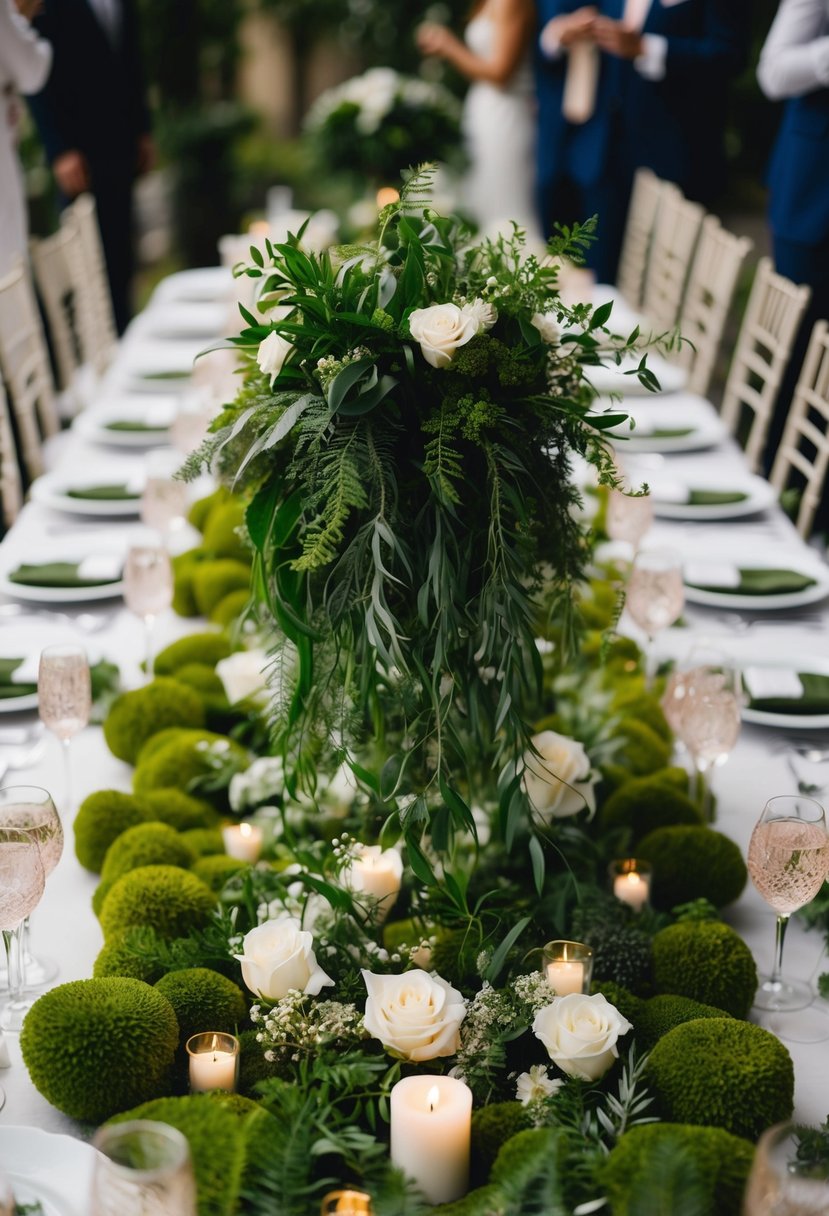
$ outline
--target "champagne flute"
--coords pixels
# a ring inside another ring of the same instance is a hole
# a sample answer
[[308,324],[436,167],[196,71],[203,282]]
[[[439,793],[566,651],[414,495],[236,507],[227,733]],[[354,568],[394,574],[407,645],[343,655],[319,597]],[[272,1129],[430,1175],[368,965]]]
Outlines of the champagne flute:
[[829,1165],[823,1160],[810,1161],[801,1149],[802,1129],[791,1123],[781,1123],[768,1128],[760,1137],[748,1181],[745,1197],[744,1216],[825,1216],[829,1209]]
[[69,816],[73,807],[70,753],[70,740],[88,724],[91,711],[91,683],[88,659],[84,648],[73,643],[46,647],[41,653],[38,677],[38,702],[39,716],[49,730],[56,735],[63,745],[65,787],[64,794],[64,813]]
[[829,870],[829,837],[824,810],[815,800],[806,797],[785,795],[769,799],[752,833],[748,851],[748,871],[759,893],[777,914],[774,966],[770,976],[762,978],[754,1003],[757,1008],[779,1013],[805,1008],[815,998],[810,984],[782,978],[782,959],[785,934],[790,915],[811,901],[819,890]]
[[725,762],[736,744],[741,728],[741,693],[739,673],[720,656],[704,655],[692,651],[691,667],[679,677],[672,690],[673,707],[679,711],[672,713],[672,726],[692,757],[696,772],[697,797],[706,819],[712,819],[711,806],[710,773],[712,768]]
[[196,1190],[188,1143],[183,1134],[167,1124],[148,1120],[131,1120],[97,1129],[92,1142],[98,1151],[93,1174],[90,1216],[196,1216]]
[[188,508],[188,487],[184,481],[175,479],[175,475],[182,463],[181,454],[172,448],[161,448],[148,453],[145,459],[146,479],[141,501],[141,517],[144,524],[156,531],[167,541],[170,533],[184,527]]
[[654,515],[653,503],[650,495],[634,494],[627,493],[620,489],[610,489],[608,498],[605,525],[605,529],[611,540],[630,543],[635,553],[641,541],[653,523]]
[[163,544],[147,542],[131,546],[127,553],[124,571],[124,598],[127,608],[145,622],[146,652],[145,662],[148,679],[152,679],[153,649],[153,628],[156,617],[171,606],[173,597],[173,576],[169,556]]
[[[11,786],[0,788],[0,828],[29,831],[37,840],[40,847],[45,879],[52,873],[62,856],[64,845],[63,827],[54,803],[48,791],[36,786]],[[51,959],[33,956],[28,950],[29,922],[28,916],[23,923],[23,959],[24,983],[27,990],[43,987],[58,975],[58,965]]]
[[36,907],[43,893],[45,880],[44,868],[36,835],[27,831],[0,827],[0,928],[3,934],[7,960],[9,1001],[0,1019],[5,1030],[19,1030],[23,1017],[29,1006],[23,997],[22,932],[23,921]]
[[685,599],[681,556],[676,552],[666,549],[644,550],[637,554],[627,583],[626,608],[633,621],[646,633],[648,640],[646,652],[646,684],[651,687],[655,676],[656,664],[654,644],[657,633],[675,622],[681,614]]

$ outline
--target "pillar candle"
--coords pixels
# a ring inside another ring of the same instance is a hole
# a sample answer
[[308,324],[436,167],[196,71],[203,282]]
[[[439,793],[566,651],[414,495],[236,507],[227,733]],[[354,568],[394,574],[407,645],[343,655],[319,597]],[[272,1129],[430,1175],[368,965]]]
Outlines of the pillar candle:
[[429,1202],[434,1205],[452,1202],[464,1196],[468,1190],[471,1123],[472,1093],[465,1083],[452,1077],[420,1075],[404,1078],[393,1087],[391,1094],[391,1162],[414,1180]]
[[259,859],[262,850],[263,838],[262,829],[257,825],[246,821],[236,824],[229,824],[222,827],[222,835],[225,851],[229,857],[254,863]]
[[356,855],[345,873],[345,881],[350,890],[370,896],[377,904],[376,910],[379,918],[384,919],[398,898],[402,879],[402,859],[396,849],[382,850],[380,846],[362,846],[360,853]]
[[616,898],[632,907],[635,911],[639,912],[647,902],[649,897],[649,884],[645,877],[636,872],[632,871],[614,877],[613,892]]

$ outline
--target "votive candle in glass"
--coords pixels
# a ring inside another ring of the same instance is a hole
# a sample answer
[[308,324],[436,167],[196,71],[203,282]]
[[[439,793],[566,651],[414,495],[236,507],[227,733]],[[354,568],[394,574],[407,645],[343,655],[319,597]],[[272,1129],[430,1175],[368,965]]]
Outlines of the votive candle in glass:
[[371,1198],[367,1193],[350,1189],[342,1189],[330,1192],[323,1198],[321,1208],[321,1216],[371,1216],[372,1212]]
[[453,1202],[467,1193],[469,1182],[472,1092],[464,1082],[447,1076],[435,1075],[417,1075],[403,1078],[391,1090],[391,1162],[413,1179],[428,1201],[434,1205]]
[[613,893],[616,898],[627,904],[638,914],[648,904],[650,897],[652,867],[648,862],[634,858],[611,861],[609,869]]
[[226,854],[235,859],[253,863],[257,862],[261,854],[263,845],[263,832],[261,827],[246,820],[240,823],[227,824],[222,827],[222,838]]
[[555,940],[546,944],[543,951],[543,965],[549,984],[557,996],[562,996],[577,993],[589,993],[592,975],[593,959],[593,951],[587,944],[563,940]]
[[189,1059],[190,1092],[206,1092],[214,1089],[236,1092],[240,1044],[238,1038],[226,1033],[207,1031],[191,1036],[185,1044]]

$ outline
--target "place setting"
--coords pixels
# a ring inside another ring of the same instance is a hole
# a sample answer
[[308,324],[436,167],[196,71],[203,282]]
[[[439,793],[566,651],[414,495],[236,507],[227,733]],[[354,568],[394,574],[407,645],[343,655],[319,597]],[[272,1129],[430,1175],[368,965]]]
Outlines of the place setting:
[[621,458],[628,453],[685,453],[717,447],[725,441],[728,435],[727,429],[712,405],[703,398],[680,392],[624,398],[620,406],[631,419],[609,429],[608,434],[615,441]]

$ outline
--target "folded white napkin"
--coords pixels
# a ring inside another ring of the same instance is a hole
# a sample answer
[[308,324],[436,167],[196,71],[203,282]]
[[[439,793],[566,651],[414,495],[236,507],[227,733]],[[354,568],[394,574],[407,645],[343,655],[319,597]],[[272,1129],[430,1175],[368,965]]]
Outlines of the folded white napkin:
[[22,663],[11,673],[10,682],[14,684],[36,684],[38,679],[40,652],[36,651],[29,654],[24,658]]
[[684,581],[695,586],[712,587],[726,589],[737,588],[740,583],[740,572],[736,564],[720,561],[692,560],[685,563],[683,570]]
[[83,558],[78,565],[78,578],[104,582],[117,580],[120,575],[123,567],[124,558],[122,553],[103,553],[101,554],[91,554]]
[[769,698],[801,699],[804,691],[802,681],[795,671],[783,668],[752,666],[743,669],[742,675],[744,684],[753,700]]

